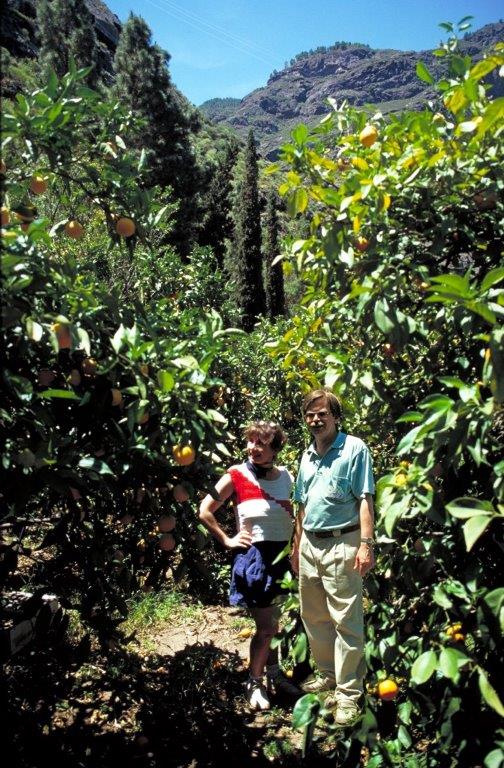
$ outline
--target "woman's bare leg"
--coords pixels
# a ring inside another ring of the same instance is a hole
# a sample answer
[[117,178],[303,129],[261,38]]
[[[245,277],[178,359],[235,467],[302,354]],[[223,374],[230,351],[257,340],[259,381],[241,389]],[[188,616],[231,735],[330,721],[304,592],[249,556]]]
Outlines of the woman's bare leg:
[[256,630],[250,644],[250,652],[249,673],[251,677],[259,678],[263,676],[267,664],[272,664],[276,662],[276,653],[270,647],[271,640],[278,631],[279,609],[275,606],[263,608],[251,608],[250,613],[256,624]]

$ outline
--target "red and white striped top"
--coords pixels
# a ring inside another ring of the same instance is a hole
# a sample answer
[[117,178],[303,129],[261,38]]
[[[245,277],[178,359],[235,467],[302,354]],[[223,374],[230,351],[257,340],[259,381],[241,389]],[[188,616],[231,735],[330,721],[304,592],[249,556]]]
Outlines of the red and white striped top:
[[278,467],[280,473],[277,479],[269,480],[262,478],[258,479],[245,464],[232,466],[227,472],[231,477],[235,491],[234,500],[237,530],[247,530],[252,536],[253,543],[261,541],[290,541],[293,529],[293,507],[290,499],[293,482],[293,477],[285,467]]

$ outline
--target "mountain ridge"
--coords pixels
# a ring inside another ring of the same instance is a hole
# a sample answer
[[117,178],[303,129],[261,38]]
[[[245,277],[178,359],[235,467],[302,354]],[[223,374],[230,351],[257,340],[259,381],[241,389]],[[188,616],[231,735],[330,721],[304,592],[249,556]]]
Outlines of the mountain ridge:
[[[443,70],[443,60],[435,57],[432,51],[401,51],[393,49],[373,49],[366,45],[345,43],[326,50],[302,55],[281,71],[272,73],[265,85],[249,93],[235,105],[229,102],[219,111],[219,99],[213,99],[200,105],[199,109],[213,122],[231,127],[242,137],[252,128],[259,141],[262,155],[273,158],[277,149],[288,137],[291,128],[299,122],[314,123],[329,110],[326,100],[329,96],[356,106],[372,105],[376,109],[385,113],[409,109],[420,109],[434,94],[434,90],[416,76],[416,64],[422,60],[436,78]],[[468,35],[460,42],[462,53],[477,59],[496,42],[504,40],[504,23],[498,22],[485,26]]]

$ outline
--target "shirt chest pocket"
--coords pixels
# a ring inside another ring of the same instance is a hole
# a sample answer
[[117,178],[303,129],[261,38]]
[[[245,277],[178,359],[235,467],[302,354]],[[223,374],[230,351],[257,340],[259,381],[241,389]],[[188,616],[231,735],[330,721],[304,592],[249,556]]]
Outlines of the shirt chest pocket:
[[330,478],[327,490],[327,496],[330,501],[342,501],[346,499],[351,495],[350,482],[349,478],[344,476],[334,476]]

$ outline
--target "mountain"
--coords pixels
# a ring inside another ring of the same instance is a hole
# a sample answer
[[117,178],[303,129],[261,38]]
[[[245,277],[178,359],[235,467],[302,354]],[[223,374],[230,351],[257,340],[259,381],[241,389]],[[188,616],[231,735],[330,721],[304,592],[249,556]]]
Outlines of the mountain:
[[[3,8],[0,25],[0,45],[16,58],[35,58],[38,54],[38,50],[36,30],[36,0],[5,0],[5,7]],[[92,15],[99,48],[99,54],[105,78],[111,82],[113,78],[113,59],[121,29],[121,24],[117,16],[100,0],[85,0],[87,6]]]
[[[435,77],[444,71],[444,61],[429,51],[407,51],[372,49],[365,45],[341,43],[333,47],[299,55],[282,71],[273,73],[264,87],[255,90],[233,106],[232,99],[213,99],[200,105],[200,109],[214,122],[227,125],[243,137],[252,128],[260,143],[261,154],[271,159],[275,156],[277,148],[288,139],[291,128],[300,122],[315,124],[329,109],[326,99],[331,96],[339,102],[346,100],[355,106],[370,105],[384,113],[421,108],[434,94],[432,88],[416,77],[416,63],[423,61]],[[477,59],[495,43],[504,40],[504,22],[487,25],[467,36],[461,43],[463,53]],[[502,95],[502,84],[494,83],[496,87]]]

